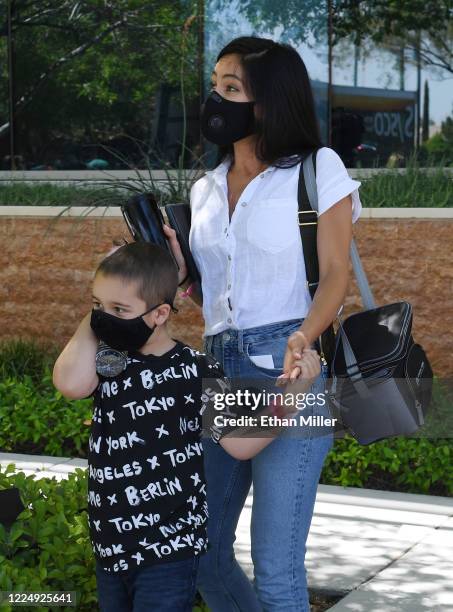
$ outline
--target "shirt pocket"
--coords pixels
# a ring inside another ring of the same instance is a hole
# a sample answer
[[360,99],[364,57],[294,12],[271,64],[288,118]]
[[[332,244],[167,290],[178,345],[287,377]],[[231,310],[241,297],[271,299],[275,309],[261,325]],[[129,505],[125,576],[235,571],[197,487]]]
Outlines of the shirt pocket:
[[290,199],[284,198],[268,198],[257,201],[254,205],[247,220],[247,239],[255,246],[266,252],[273,253],[277,253],[286,249],[293,245],[300,237],[299,227],[297,221],[297,204]]

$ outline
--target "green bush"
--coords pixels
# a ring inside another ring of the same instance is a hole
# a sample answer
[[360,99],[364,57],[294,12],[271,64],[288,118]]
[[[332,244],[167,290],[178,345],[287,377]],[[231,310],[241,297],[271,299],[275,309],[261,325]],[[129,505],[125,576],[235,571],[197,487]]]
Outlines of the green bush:
[[69,456],[86,457],[89,429],[83,422],[92,416],[92,400],[67,400],[52,384],[52,367],[60,351],[52,344],[30,340],[20,339],[0,342],[0,421],[3,425],[0,429],[0,452],[18,452],[56,456]]
[[[363,447],[351,438],[338,439],[325,461],[321,483],[411,492],[453,496],[453,474],[449,468],[453,455],[453,439],[441,438],[451,417],[451,398],[447,395],[442,395],[439,383],[435,382],[435,403],[426,426],[412,438],[398,438],[379,442]],[[53,388],[50,371],[47,371],[38,387],[27,373],[21,380],[10,378],[0,382],[0,418],[2,425],[0,432],[0,450],[8,452],[23,452],[59,456],[86,457],[90,429],[83,422],[91,417],[92,400],[68,400]]]
[[50,369],[46,369],[40,383],[35,383],[29,373],[19,379],[10,377],[0,380],[0,420],[2,424],[0,431],[0,450],[6,452],[18,452],[42,454],[56,456],[71,456],[86,457],[89,433],[89,429],[83,421],[90,418],[92,413],[92,400],[69,400],[53,387]]
[[13,378],[20,379],[26,375],[30,376],[34,383],[40,384],[45,374],[46,370],[51,368],[58,356],[58,351],[52,344],[26,339],[17,339],[15,340],[4,340],[0,342],[0,381],[9,378]]
[[413,160],[401,174],[397,171],[382,172],[362,181],[360,192],[361,201],[364,207],[437,207],[441,208],[453,206],[453,181],[451,175],[444,171],[442,166],[432,168],[428,171],[420,169],[417,162]]
[[[81,611],[92,611],[97,609],[96,583],[94,559],[90,542],[86,510],[86,476],[84,470],[78,469],[65,480],[58,482],[55,478],[35,480],[34,476],[27,476],[21,472],[13,474],[14,466],[10,465],[5,468],[0,468],[0,490],[14,486],[18,487],[25,508],[9,530],[0,525],[0,591],[76,591],[78,604],[77,609]],[[33,610],[47,610],[47,607],[40,607]],[[6,605],[5,610],[11,609]]]
[[112,188],[107,191],[95,186],[82,187],[75,185],[61,185],[43,182],[37,183],[28,183],[21,181],[14,181],[10,183],[0,184],[0,205],[61,206],[77,206],[89,208],[99,205],[103,206],[108,205],[114,205],[119,206],[124,200],[124,196],[119,191]]
[[[67,400],[53,387],[50,367],[56,355],[36,350],[32,342],[27,352],[27,342],[0,345],[0,366],[9,376],[0,381],[0,451],[76,457],[87,457],[89,429],[83,422],[91,418],[93,400]],[[336,440],[334,445],[325,462],[321,480],[325,484],[330,484],[453,496],[453,474],[449,468],[453,454],[453,439],[445,439],[445,431],[453,431],[452,392],[435,377],[433,391],[433,403],[426,425],[412,438],[397,438],[376,443],[365,447],[350,438]]]
[[334,449],[326,457],[321,477],[321,483],[327,484],[436,495],[453,496],[453,474],[451,467],[453,456],[453,439],[433,440],[422,438],[398,438],[377,442],[368,446],[362,446],[349,436],[335,441]]
[[453,437],[445,438],[447,432],[453,432],[453,393],[450,385],[434,376],[432,404],[428,412],[425,425],[410,437],[399,437],[374,443],[368,446],[362,446],[352,438],[337,439],[324,464],[321,479],[321,483],[414,493],[453,496],[453,474],[451,467],[453,456]]
[[[80,215],[84,214],[83,207],[87,210],[97,206],[119,206],[136,191],[153,191],[162,203],[167,200],[170,193],[169,201],[186,200],[193,177],[173,179],[166,185],[171,192],[164,191],[153,180],[133,178],[126,183],[121,179],[108,179],[106,174],[106,180],[96,186],[82,187],[75,185],[59,185],[47,183],[31,184],[19,181],[0,184],[0,205],[76,206],[81,208]],[[450,173],[445,172],[446,158],[438,155],[431,155],[425,147],[423,156],[412,153],[407,160],[406,167],[402,172],[385,169],[370,178],[362,179],[362,185],[360,189],[361,201],[365,207],[453,207],[453,181]],[[437,134],[432,140],[437,140]]]

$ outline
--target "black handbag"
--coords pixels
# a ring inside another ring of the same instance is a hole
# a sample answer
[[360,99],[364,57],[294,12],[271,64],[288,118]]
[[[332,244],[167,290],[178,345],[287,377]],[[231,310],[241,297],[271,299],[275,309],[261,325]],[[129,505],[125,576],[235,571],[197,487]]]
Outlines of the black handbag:
[[170,227],[175,229],[178,240],[180,244],[182,253],[184,257],[189,275],[193,282],[197,283],[199,291],[201,291],[201,277],[194,259],[191,253],[189,243],[189,237],[191,225],[191,209],[189,203],[179,203],[175,204],[168,204],[164,206]]
[[163,230],[164,217],[153,193],[137,193],[127,200],[127,202],[120,207],[125,221],[134,240],[148,242],[159,246],[173,255],[166,236]]
[[[163,230],[165,219],[162,212],[162,208],[158,205],[156,197],[151,193],[139,193],[131,197],[121,208],[124,219],[134,240],[147,242],[158,245],[168,251],[176,262],[168,240]],[[168,204],[163,207],[165,211],[170,227],[175,229],[187,267],[189,276],[196,285],[201,294],[201,278],[195,262],[191,254],[189,246],[189,235],[191,223],[191,210],[189,204]]]
[[[380,440],[400,435],[410,435],[422,426],[432,398],[433,371],[425,352],[421,345],[414,342],[411,332],[413,316],[411,304],[407,300],[376,307],[354,240],[351,241],[350,256],[365,310],[348,316],[343,322],[340,317],[342,306],[337,315],[339,326],[336,334],[332,323],[315,344],[330,368],[326,393],[332,416],[361,444],[365,445]],[[299,206],[299,222],[307,275],[307,283],[312,299],[319,281],[319,273],[316,241],[318,204],[315,169],[315,154],[311,153],[305,157],[300,169],[298,194]]]

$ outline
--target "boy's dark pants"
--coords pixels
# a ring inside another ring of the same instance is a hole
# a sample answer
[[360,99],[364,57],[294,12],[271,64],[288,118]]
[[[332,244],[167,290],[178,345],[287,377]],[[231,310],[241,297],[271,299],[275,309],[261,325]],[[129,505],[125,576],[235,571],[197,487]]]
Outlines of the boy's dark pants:
[[101,612],[191,612],[196,590],[196,578],[200,556],[195,556],[185,560],[157,564],[118,573],[108,573],[103,570],[101,565],[96,560],[96,570],[98,597]]

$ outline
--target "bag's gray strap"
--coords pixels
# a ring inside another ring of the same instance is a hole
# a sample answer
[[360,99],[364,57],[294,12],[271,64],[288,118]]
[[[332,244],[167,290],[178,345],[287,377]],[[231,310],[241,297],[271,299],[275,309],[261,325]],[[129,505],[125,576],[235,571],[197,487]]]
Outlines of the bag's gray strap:
[[308,197],[312,209],[318,212],[318,197],[316,181],[315,172],[313,162],[313,153],[310,153],[305,159],[303,163],[303,173]]
[[364,307],[367,310],[376,308],[376,304],[363,267],[359,255],[354,239],[352,239],[350,249],[350,254],[354,271]]
[[353,384],[356,391],[362,399],[370,399],[371,394],[363,378],[357,363],[357,360],[351,346],[348,338],[341,324],[340,325],[339,330],[342,336],[343,349],[347,375],[348,373],[349,378]]
[[[343,306],[342,306],[337,315],[339,323],[339,333],[341,334],[345,361],[346,371],[358,394],[364,399],[371,400],[371,395],[358,367],[357,360],[343,327],[340,316]],[[364,307],[367,309],[375,308],[375,302],[364,270],[363,269],[356,245],[354,239],[352,239],[350,249],[350,254],[354,271]],[[303,161],[303,171],[308,197],[312,209],[318,212],[318,197],[315,172],[313,162],[313,152]],[[335,393],[336,381],[336,377],[333,382],[332,392]]]
[[[376,307],[372,292],[362,265],[354,239],[352,238],[350,249],[350,255],[354,272],[365,310],[371,309]],[[318,212],[318,197],[315,172],[313,162],[313,152],[306,157],[303,163],[303,173],[309,200],[312,209]]]

